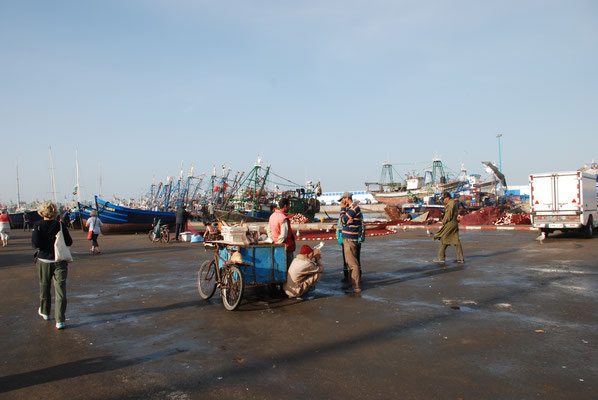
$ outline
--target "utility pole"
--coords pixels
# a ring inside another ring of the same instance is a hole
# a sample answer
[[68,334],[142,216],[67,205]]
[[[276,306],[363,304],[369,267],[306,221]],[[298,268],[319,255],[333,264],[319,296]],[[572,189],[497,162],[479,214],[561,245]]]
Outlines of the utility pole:
[[498,168],[501,173],[502,171],[501,153],[501,140],[502,134],[498,133],[500,134],[496,134],[496,137],[498,141],[499,160],[499,164]]

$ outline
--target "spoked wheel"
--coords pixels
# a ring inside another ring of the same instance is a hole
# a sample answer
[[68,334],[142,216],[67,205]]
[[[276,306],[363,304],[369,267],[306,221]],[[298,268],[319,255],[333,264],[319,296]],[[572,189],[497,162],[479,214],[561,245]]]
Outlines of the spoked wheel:
[[156,242],[159,240],[156,240],[155,235],[153,230],[151,230],[148,235],[150,241],[152,242]]
[[168,243],[170,239],[170,237],[169,230],[165,230],[161,232],[161,236],[160,238],[163,243]]
[[217,275],[216,266],[216,262],[212,259],[204,262],[200,267],[198,275],[198,290],[202,299],[206,300],[212,297],[215,291],[216,287]]
[[235,266],[231,266],[226,268],[223,279],[221,293],[221,297],[225,308],[231,311],[237,308],[242,298],[244,287],[243,278],[241,270]]

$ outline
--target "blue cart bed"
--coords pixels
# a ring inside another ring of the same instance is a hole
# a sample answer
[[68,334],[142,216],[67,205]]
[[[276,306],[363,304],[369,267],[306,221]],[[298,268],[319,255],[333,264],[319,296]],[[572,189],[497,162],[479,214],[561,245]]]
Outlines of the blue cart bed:
[[286,282],[286,254],[284,244],[262,244],[254,245],[226,244],[219,242],[219,268],[224,266],[224,260],[229,260],[232,253],[238,250],[241,254],[243,260],[243,264],[234,264],[242,271],[244,280],[246,285],[275,284],[280,284]]

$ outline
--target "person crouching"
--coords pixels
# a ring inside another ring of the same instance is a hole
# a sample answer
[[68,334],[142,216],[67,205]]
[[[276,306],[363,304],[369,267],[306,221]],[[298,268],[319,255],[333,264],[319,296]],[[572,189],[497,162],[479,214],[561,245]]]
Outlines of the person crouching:
[[320,280],[324,269],[320,262],[321,254],[319,250],[312,250],[312,248],[306,245],[302,245],[300,252],[293,260],[288,270],[286,283],[282,286],[285,292],[290,298],[298,297],[306,293],[310,288],[315,286]]

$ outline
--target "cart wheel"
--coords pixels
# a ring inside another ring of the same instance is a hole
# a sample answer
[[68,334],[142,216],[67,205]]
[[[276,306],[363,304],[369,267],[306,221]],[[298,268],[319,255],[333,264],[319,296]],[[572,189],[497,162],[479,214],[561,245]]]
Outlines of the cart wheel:
[[221,295],[224,307],[230,311],[235,310],[238,306],[242,298],[244,287],[243,278],[241,270],[235,266],[230,266],[224,274]]
[[159,238],[163,241],[161,242],[168,243],[170,239],[169,231],[163,231],[161,234],[161,238]]
[[198,290],[202,299],[207,300],[215,293],[217,277],[216,264],[213,258],[204,262],[200,267],[198,275]]

